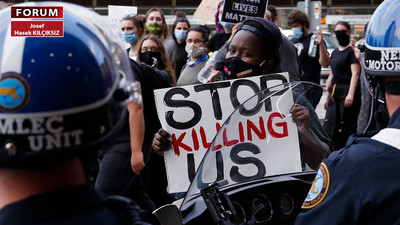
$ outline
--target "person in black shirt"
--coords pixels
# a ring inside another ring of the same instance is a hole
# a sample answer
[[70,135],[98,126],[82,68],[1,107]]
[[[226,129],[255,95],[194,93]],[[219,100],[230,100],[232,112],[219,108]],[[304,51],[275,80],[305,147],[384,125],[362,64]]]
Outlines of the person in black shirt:
[[[320,83],[320,78],[321,66],[328,67],[329,63],[329,55],[326,48],[323,38],[322,32],[319,30],[315,31],[316,37],[318,44],[316,54],[315,56],[310,56],[308,55],[311,38],[314,33],[310,32],[309,23],[307,15],[299,10],[295,9],[290,12],[288,16],[288,24],[292,29],[294,36],[291,40],[297,49],[299,60],[299,69],[303,72],[301,75],[301,80],[315,83],[319,85]],[[322,90],[319,88],[312,88],[307,91],[307,97],[314,108],[318,105],[322,95]]]
[[212,52],[217,51],[222,47],[223,47],[232,34],[232,29],[235,24],[222,21],[222,14],[224,1],[221,1],[218,6],[217,11],[215,15],[215,20],[217,31],[210,39],[208,49]]
[[[399,167],[400,157],[400,67],[394,66],[399,62],[400,38],[399,34],[400,30],[398,25],[400,5],[398,0],[386,0],[376,9],[367,28],[365,50],[362,64],[365,74],[371,83],[374,99],[380,98],[378,92],[383,93],[386,107],[390,118],[386,128],[354,135],[349,138],[345,147],[332,153],[329,158],[324,159],[302,206],[302,210],[296,219],[296,225],[322,224],[327,225],[335,225],[344,224],[349,225],[400,224],[400,171]],[[348,29],[346,27],[336,26],[335,31]]]
[[188,55],[185,49],[186,43],[187,33],[190,27],[190,23],[187,19],[186,17],[177,17],[172,27],[173,33],[173,37],[176,43],[176,52],[175,56],[176,70],[175,68],[176,79],[178,80],[182,69],[186,63],[188,58]]
[[329,94],[325,104],[326,113],[324,127],[327,132],[332,138],[334,149],[339,149],[345,146],[346,141],[350,135],[357,132],[357,119],[360,108],[361,98],[360,89],[358,85],[358,81],[360,70],[360,66],[359,62],[355,56],[354,52],[350,45],[350,35],[351,33],[350,26],[347,22],[339,21],[335,27],[335,33],[339,43],[339,47],[332,52],[331,61],[330,59],[331,71],[326,86]]

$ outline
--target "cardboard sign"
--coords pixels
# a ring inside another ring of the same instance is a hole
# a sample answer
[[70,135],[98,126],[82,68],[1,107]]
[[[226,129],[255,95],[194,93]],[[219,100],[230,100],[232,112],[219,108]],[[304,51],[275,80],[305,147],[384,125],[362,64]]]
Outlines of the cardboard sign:
[[[215,23],[215,19],[214,15],[215,15],[217,10],[219,1],[215,0],[202,0],[198,7],[197,6],[196,10],[193,15],[194,18],[197,19],[211,22],[213,24]],[[190,20],[191,24],[193,23]]]
[[[193,85],[154,90],[159,119],[164,130],[170,133],[173,144],[172,150],[165,152],[164,156],[166,165],[168,180],[168,189],[170,193],[186,191],[189,186],[200,163],[206,151],[209,147],[214,137],[225,121],[237,107],[259,91],[272,86],[285,83],[289,80],[287,73],[259,76],[197,85]],[[249,162],[256,166],[242,165],[236,173],[231,173],[230,177],[223,177],[229,181],[238,182],[238,177],[242,176],[246,177],[256,174],[266,176],[301,171],[300,155],[297,128],[289,116],[289,111],[293,104],[293,98],[291,92],[289,94],[273,96],[271,100],[259,105],[255,102],[252,107],[258,107],[245,112],[241,112],[240,116],[232,121],[234,129],[230,130],[221,130],[223,136],[222,143],[216,143],[212,147],[214,151],[220,151],[223,158],[223,168],[228,170],[241,164],[231,153],[233,147],[237,153],[241,152],[240,148],[255,148],[260,150],[245,153],[258,160]],[[208,174],[206,180],[214,179],[214,174]],[[269,149],[262,149],[268,143]],[[278,100],[279,109],[275,107]],[[227,170],[224,174],[230,174]]]
[[250,17],[261,17],[263,18],[267,9],[268,4],[268,0],[225,0],[224,6],[223,10],[222,21],[228,22],[235,23],[241,22]]

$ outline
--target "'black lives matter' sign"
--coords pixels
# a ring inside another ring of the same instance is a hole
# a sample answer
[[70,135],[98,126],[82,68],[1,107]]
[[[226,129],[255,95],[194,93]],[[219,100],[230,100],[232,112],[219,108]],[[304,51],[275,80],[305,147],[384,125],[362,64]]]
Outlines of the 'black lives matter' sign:
[[222,21],[228,22],[235,23],[241,22],[250,17],[264,17],[268,4],[268,0],[225,0],[224,8],[223,12]]

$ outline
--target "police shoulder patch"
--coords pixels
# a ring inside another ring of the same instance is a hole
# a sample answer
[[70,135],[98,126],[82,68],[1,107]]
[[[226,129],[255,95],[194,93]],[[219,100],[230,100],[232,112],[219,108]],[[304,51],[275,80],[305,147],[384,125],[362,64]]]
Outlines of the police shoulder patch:
[[313,182],[304,202],[302,206],[302,209],[309,209],[314,207],[321,203],[325,197],[327,193],[329,188],[330,178],[329,171],[325,163],[322,162],[320,166],[316,176]]

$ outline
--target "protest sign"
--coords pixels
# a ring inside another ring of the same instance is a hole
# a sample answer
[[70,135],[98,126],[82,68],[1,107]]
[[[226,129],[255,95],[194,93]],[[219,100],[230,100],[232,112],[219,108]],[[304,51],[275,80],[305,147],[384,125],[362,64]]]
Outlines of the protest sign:
[[121,27],[120,25],[123,17],[127,16],[128,15],[137,15],[137,9],[139,9],[135,6],[124,6],[112,5],[108,5],[108,19],[111,24],[112,24],[119,32]]
[[261,17],[263,18],[267,9],[268,4],[268,0],[225,0],[224,6],[223,10],[222,21],[228,22],[235,23],[241,22],[250,17]]
[[193,17],[200,20],[212,22],[213,25],[215,22],[215,17],[213,16],[216,13],[219,1],[213,0],[202,0],[198,7],[197,7],[195,13],[194,11]]
[[[225,121],[238,106],[252,96],[265,88],[288,82],[288,73],[252,77],[202,84],[160,89],[154,91],[159,118],[163,128],[172,135],[173,149],[164,153],[168,179],[168,191],[172,193],[186,191],[194,176],[195,172],[214,137]],[[246,172],[243,168],[239,173],[252,174],[260,172],[256,170],[268,167],[262,174],[264,176],[301,171],[300,155],[297,128],[289,116],[289,111],[293,104],[293,98],[291,93],[284,95],[276,95],[255,109],[249,109],[250,113],[246,113],[234,122],[237,129],[229,130],[223,130],[224,141],[213,146],[215,151],[233,147],[237,144],[249,144],[260,147],[261,152],[257,153],[257,165]],[[224,168],[229,169],[239,163],[228,154],[230,150],[222,151]],[[235,180],[240,175],[238,172],[230,177],[224,177],[228,180]],[[270,147],[267,151],[261,147],[267,142]],[[275,101],[280,101],[280,109],[276,108]]]

